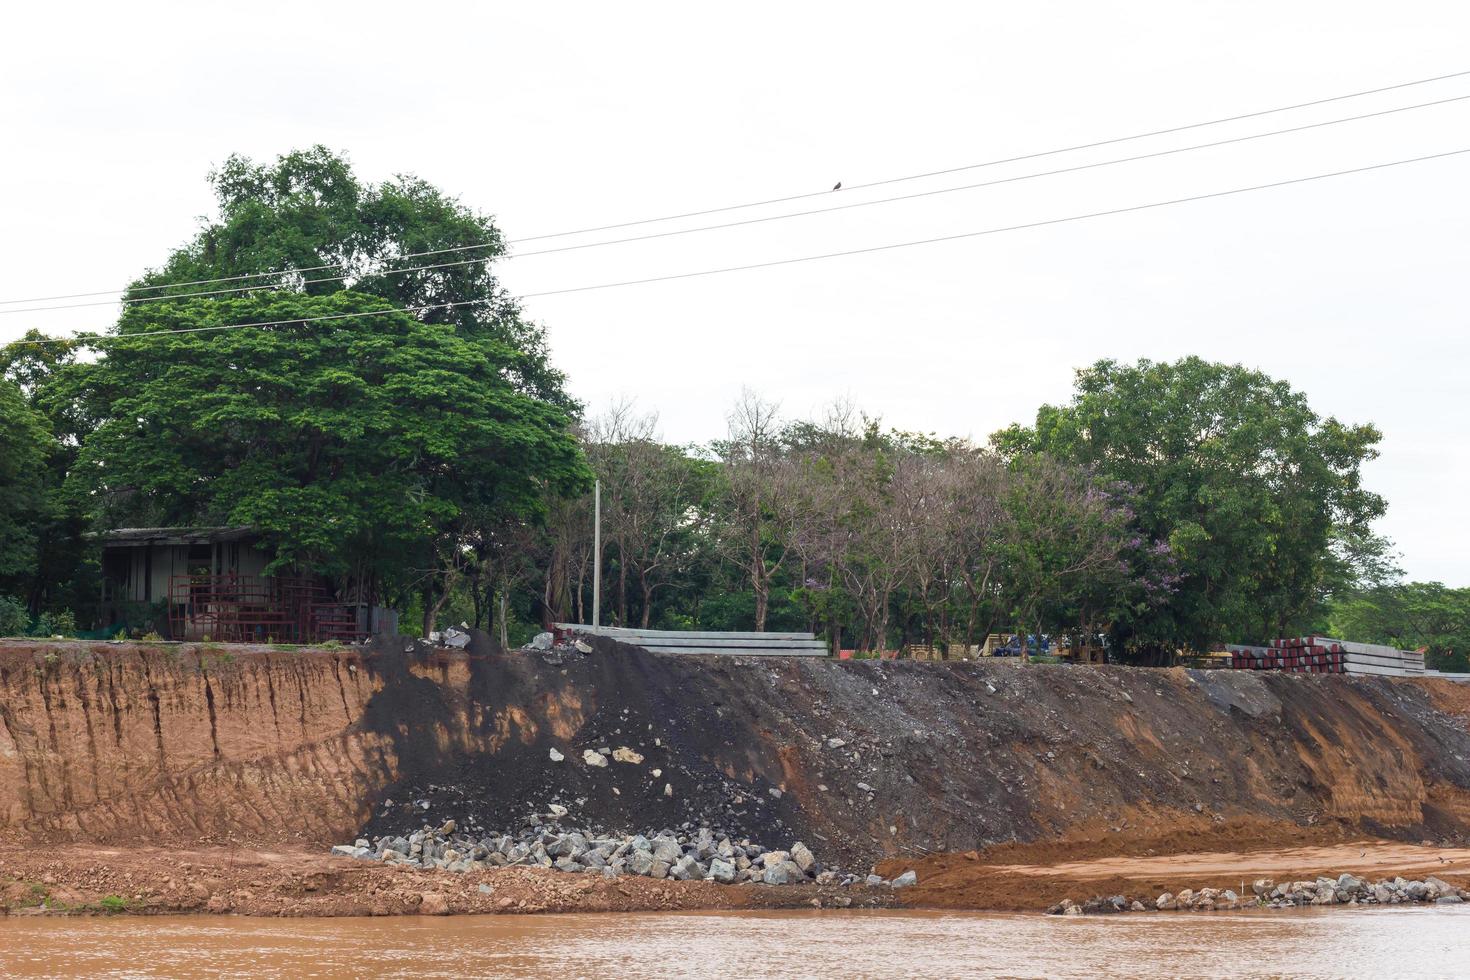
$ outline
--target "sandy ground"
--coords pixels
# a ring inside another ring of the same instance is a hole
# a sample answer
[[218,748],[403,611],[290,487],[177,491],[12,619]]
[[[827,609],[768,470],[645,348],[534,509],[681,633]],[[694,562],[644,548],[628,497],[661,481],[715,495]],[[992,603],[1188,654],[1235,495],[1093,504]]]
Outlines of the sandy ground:
[[[1239,888],[1255,879],[1298,880],[1347,872],[1372,878],[1437,876],[1470,888],[1470,849],[1365,839],[1307,828],[1268,828],[1253,825],[1224,829],[1213,836],[1221,846],[1201,848],[1197,831],[1182,831],[1155,837],[1083,838],[883,862],[878,870],[889,878],[913,867],[920,884],[907,890],[753,886],[567,874],[546,869],[513,868],[463,874],[419,871],[330,856],[315,848],[102,848],[68,845],[52,848],[0,846],[0,911],[16,914],[114,912],[151,913],[227,913],[270,916],[352,916],[424,914],[628,911],[888,906],[1025,911],[1039,911],[1063,899],[1118,894],[1147,899],[1184,888]],[[1287,846],[1261,846],[1274,838]]]
[[[1194,833],[1113,841],[1094,839],[1007,846],[986,852],[933,855],[912,864],[919,874],[919,885],[899,894],[903,905],[915,907],[1040,910],[1064,899],[1083,901],[1093,896],[1121,894],[1149,901],[1163,892],[1207,887],[1240,889],[1257,879],[1308,880],[1347,872],[1375,880],[1399,875],[1416,880],[1432,874],[1463,887],[1470,887],[1470,848],[1392,842],[1312,829],[1248,826],[1221,830],[1220,847],[1200,848]],[[879,865],[885,875],[898,873],[903,860],[893,860]],[[1268,846],[1273,839],[1286,846]]]
[[70,845],[53,848],[0,847],[0,913],[227,913],[270,916],[344,916],[473,913],[514,913],[877,906],[894,904],[888,890],[820,888],[816,886],[724,886],[706,882],[662,880],[630,876],[616,879],[535,868],[505,868],[463,874],[396,867],[324,854],[323,850],[289,847],[268,849],[202,848],[103,848]]
[[1248,878],[1309,878],[1311,870],[1376,877],[1464,874],[1470,875],[1470,848],[1445,848],[1366,840],[1328,846],[1291,848],[1245,853],[1220,851],[1141,858],[1124,857],[1042,865],[1011,864],[994,867],[999,872],[1036,876],[1060,877],[1081,882],[1099,878],[1172,876],[1193,877],[1244,876]]

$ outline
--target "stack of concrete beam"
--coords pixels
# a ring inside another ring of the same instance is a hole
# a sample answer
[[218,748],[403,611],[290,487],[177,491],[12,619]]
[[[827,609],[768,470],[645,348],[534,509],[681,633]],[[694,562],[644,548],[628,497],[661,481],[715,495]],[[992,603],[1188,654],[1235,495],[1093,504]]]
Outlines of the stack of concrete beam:
[[1319,636],[1276,639],[1275,645],[1267,647],[1229,646],[1232,669],[1270,670],[1300,673],[1326,673],[1387,676],[1422,676],[1425,671],[1423,653],[1402,650],[1385,645],[1359,643]]
[[554,625],[558,633],[569,636],[605,636],[658,653],[741,656],[788,656],[823,657],[829,654],[827,643],[808,632],[738,632],[645,630],[558,623]]

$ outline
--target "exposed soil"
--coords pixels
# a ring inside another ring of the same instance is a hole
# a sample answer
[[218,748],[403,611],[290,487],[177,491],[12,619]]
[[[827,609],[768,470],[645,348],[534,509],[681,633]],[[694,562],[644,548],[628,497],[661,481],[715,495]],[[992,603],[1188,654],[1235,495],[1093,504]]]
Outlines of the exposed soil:
[[913,907],[1029,911],[1044,909],[1068,898],[1079,902],[1093,896],[1121,894],[1148,902],[1162,893],[1188,888],[1247,889],[1258,877],[1281,881],[1314,880],[1321,874],[1335,878],[1344,872],[1375,879],[1403,876],[1415,880],[1431,874],[1462,886],[1470,885],[1470,848],[1359,839],[1342,830],[1317,830],[1254,823],[1222,828],[1208,839],[1212,850],[1199,850],[1200,836],[1189,830],[1153,837],[1075,840],[1004,846],[981,852],[933,855],[914,862],[888,860],[879,865],[880,874],[895,875],[912,867],[918,872],[919,884],[896,894],[901,905]]
[[[480,634],[468,651],[431,650],[403,638],[360,648],[293,650],[229,646],[15,642],[0,643],[0,853],[29,884],[54,860],[81,870],[104,847],[97,873],[142,874],[131,854],[167,868],[176,847],[197,852],[202,875],[220,877],[219,844],[276,875],[270,854],[300,874],[320,859],[326,881],[366,882],[286,901],[290,884],[226,883],[231,910],[313,910],[328,894],[353,907],[408,910],[418,884],[399,882],[408,872],[324,857],[326,847],[369,833],[399,833],[450,818],[487,832],[514,827],[528,812],[561,803],[578,826],[637,831],[705,822],[773,848],[804,840],[822,862],[861,872],[880,860],[892,872],[918,864],[922,884],[905,901],[1033,910],[1056,901],[1081,872],[1025,872],[1092,860],[1191,854],[1254,854],[1375,839],[1449,847],[1470,840],[1470,690],[1446,681],[1045,665],[712,658],[657,655],[600,639],[592,656],[499,652]],[[564,875],[526,906],[591,908],[608,886]],[[1209,883],[1168,880],[1174,866],[1101,864],[1103,879],[1177,888]],[[624,884],[637,897],[752,890],[657,882]],[[588,767],[583,751],[627,746],[643,761]],[[443,887],[480,910],[478,878],[448,878]],[[551,873],[514,871],[501,884]],[[57,882],[85,893],[81,879]]]
[[370,915],[803,908],[810,907],[879,907],[893,904],[893,893],[883,889],[794,886],[727,886],[699,881],[656,880],[632,875],[616,879],[537,868],[508,868],[466,873],[424,871],[326,855],[320,849],[292,846],[271,850],[221,848],[97,848],[69,845],[46,852],[0,846],[0,914],[223,913],[274,916],[366,916]]

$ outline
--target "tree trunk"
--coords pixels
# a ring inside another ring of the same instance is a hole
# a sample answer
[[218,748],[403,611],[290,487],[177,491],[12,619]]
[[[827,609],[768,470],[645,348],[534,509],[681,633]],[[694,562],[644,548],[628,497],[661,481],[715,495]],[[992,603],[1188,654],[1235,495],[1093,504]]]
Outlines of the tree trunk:
[[652,603],[653,589],[647,582],[645,578],[640,574],[640,581],[642,596],[642,607],[640,619],[641,629],[649,629]]
[[[428,639],[430,634],[434,629],[438,614],[449,598],[450,590],[446,581],[444,588],[437,599],[430,605],[425,608],[423,627],[423,638]],[[426,593],[425,599],[429,598]]]
[[618,548],[619,560],[619,587],[618,626],[626,626],[628,619],[627,586],[627,564],[624,552],[620,544]]
[[499,594],[499,630],[500,646],[503,651],[509,649],[508,628],[508,594],[506,589],[502,588]]

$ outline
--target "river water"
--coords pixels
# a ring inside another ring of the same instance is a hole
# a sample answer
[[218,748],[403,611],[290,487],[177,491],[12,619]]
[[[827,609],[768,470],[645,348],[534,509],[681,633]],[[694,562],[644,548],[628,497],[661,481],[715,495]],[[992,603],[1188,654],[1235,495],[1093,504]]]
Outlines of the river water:
[[692,913],[318,919],[269,919],[222,917],[0,918],[0,975],[26,977],[599,977],[1035,977],[1470,977],[1470,909],[1420,908],[1062,918],[978,913],[876,912]]

